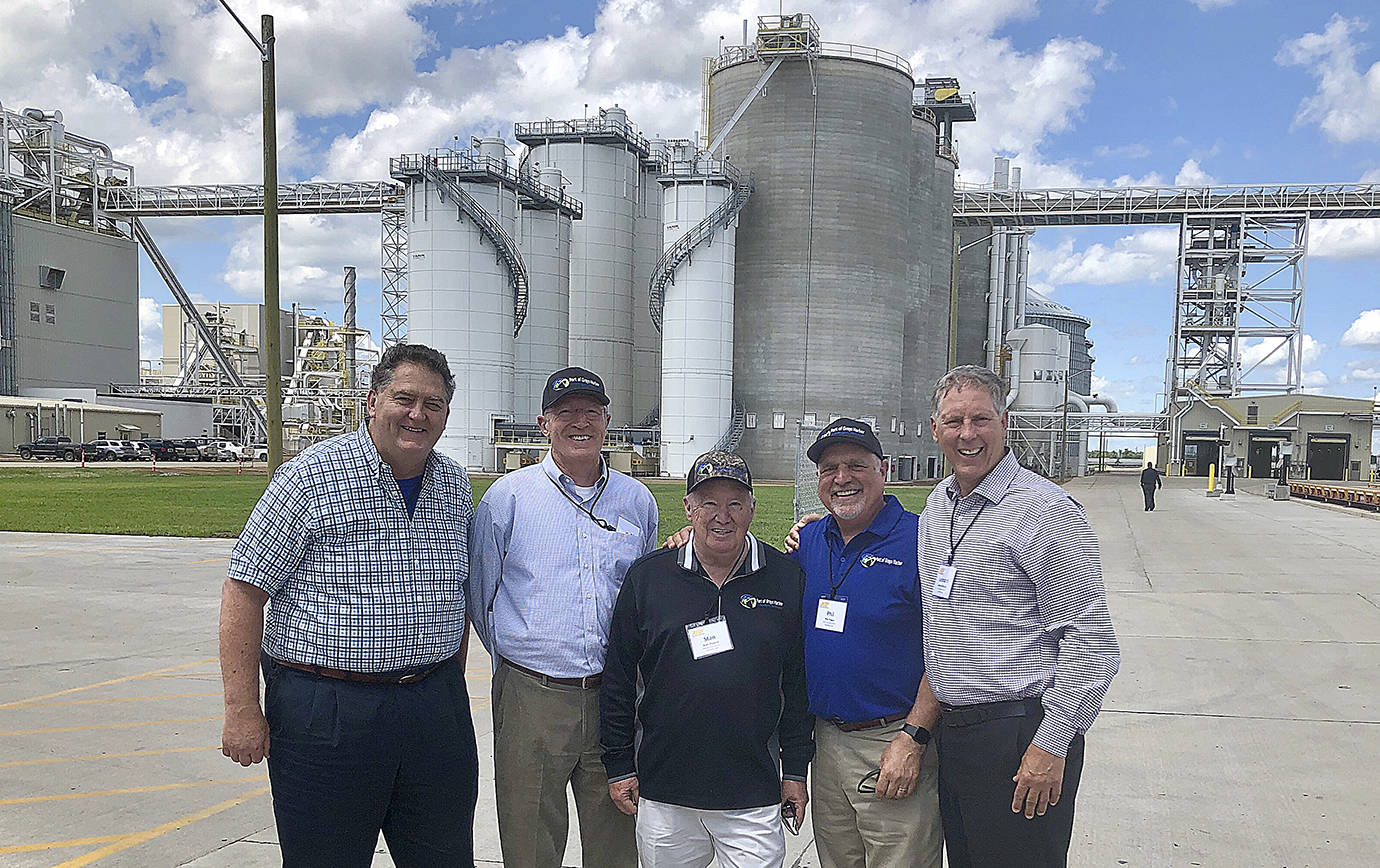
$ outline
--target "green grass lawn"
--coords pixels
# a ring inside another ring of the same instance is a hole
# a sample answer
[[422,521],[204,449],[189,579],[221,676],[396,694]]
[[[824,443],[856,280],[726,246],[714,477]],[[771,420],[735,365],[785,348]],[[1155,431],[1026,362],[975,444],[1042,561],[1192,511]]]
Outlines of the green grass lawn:
[[[0,530],[14,531],[215,537],[236,537],[267,483],[265,474],[146,472],[135,469],[108,470],[69,468],[4,468],[0,470]],[[777,546],[793,522],[792,491],[790,486],[761,484],[756,487],[758,505],[751,531],[766,542]],[[663,538],[684,525],[684,482],[655,480],[648,485],[657,499],[661,518],[659,535]],[[908,509],[920,511],[930,488],[903,486],[892,490]],[[492,483],[492,479],[475,479],[474,484],[476,501]]]

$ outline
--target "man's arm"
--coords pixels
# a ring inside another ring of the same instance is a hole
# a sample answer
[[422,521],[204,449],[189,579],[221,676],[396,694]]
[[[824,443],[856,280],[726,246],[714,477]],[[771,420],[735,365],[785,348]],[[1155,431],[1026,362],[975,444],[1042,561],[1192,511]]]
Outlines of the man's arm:
[[222,753],[245,767],[259,762],[269,754],[269,730],[259,699],[259,658],[263,635],[263,612],[269,595],[254,585],[228,578],[223,583],[220,615],[219,646],[224,695],[225,716],[222,739]]
[[[813,741],[814,717],[809,711],[804,659],[802,607],[799,601],[803,594],[804,574],[798,566],[793,566],[797,584],[792,597],[783,597],[796,615],[792,620],[791,633],[787,638],[787,652],[781,680],[783,707],[777,728],[783,781],[794,781],[802,784],[806,780],[809,764],[814,755],[815,746]],[[803,820],[804,803],[799,808],[798,820]]]
[[636,593],[638,579],[635,568],[625,579],[615,603],[601,684],[600,703],[600,744],[609,784],[610,797],[624,814],[635,814],[638,794],[634,740],[636,713],[637,670],[642,654],[642,644]]
[[494,502],[486,495],[474,509],[469,528],[469,573],[466,586],[467,618],[477,637],[494,658],[496,666],[497,655],[492,643],[489,605],[498,588],[502,572],[507,533],[500,523]]
[[[883,753],[880,765],[880,773],[876,787],[876,798],[883,799],[903,798],[912,795],[921,770],[925,747],[919,744],[905,731],[896,734]],[[940,706],[930,687],[927,672],[922,677],[913,706],[907,715],[905,722],[932,732],[940,716]]]

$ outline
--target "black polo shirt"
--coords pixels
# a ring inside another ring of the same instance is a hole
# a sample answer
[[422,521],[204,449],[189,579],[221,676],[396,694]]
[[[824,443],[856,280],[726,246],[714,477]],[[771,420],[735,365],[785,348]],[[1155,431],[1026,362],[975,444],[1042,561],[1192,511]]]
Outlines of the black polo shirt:
[[[777,805],[781,797],[776,755],[769,748],[773,734],[778,737],[780,768],[785,777],[804,780],[813,752],[813,719],[807,710],[801,619],[804,574],[795,562],[748,534],[749,552],[741,567],[719,588],[709,579],[693,554],[693,540],[677,550],[663,549],[644,556],[629,568],[614,610],[601,691],[601,747],[610,781],[638,775],[640,795],[653,800],[697,809],[730,810]],[[685,627],[720,614],[726,618],[733,649],[695,660]],[[641,727],[641,743],[634,748],[635,728]],[[640,674],[644,693],[637,695]]]

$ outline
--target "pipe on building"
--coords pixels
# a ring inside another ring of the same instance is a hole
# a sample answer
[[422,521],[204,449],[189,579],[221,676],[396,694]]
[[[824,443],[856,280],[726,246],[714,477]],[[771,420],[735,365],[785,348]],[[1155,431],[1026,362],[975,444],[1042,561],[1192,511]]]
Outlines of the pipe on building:
[[1016,400],[1019,394],[1019,390],[1021,367],[1021,351],[1027,341],[1024,337],[1007,340],[1011,353],[1010,365],[1007,372],[1008,378],[1009,390],[1006,397],[1004,409],[1009,410]]
[[1076,397],[1083,401],[1087,406],[1103,406],[1109,414],[1118,412],[1117,405],[1113,399],[1100,397],[1095,393],[1088,396],[1071,393],[1070,397]]
[[1004,233],[998,231],[993,234],[989,251],[989,279],[988,302],[987,345],[986,359],[988,368],[995,371],[998,346],[1003,336],[1001,325],[1003,305],[1003,279],[1004,275],[1003,260],[1006,237]]
[[[1017,296],[1015,321],[1011,328],[1020,328],[1026,326],[1026,307],[1028,300],[1029,249],[1031,233],[1023,231],[1019,236],[1019,253],[1016,290]],[[1017,168],[1015,172],[1020,173]]]
[[1019,247],[1024,234],[1010,229],[1006,234],[1005,255],[1005,274],[1003,282],[1003,318],[1001,331],[998,335],[998,341],[1003,340],[1008,332],[1018,327],[1017,321],[1019,314],[1017,304],[1020,293],[1018,279]]

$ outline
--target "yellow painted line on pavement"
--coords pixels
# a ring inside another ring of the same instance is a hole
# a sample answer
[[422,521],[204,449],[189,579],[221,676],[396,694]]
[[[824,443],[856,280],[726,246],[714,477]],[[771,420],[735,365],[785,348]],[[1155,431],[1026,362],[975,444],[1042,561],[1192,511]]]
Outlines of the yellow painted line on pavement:
[[55,868],[82,868],[109,856],[162,836],[241,804],[249,800],[269,792],[270,787],[263,786],[204,809],[153,828],[126,836],[122,839],[85,855],[58,864]]
[[157,676],[161,674],[217,662],[219,658],[210,658],[184,664],[156,669],[146,672],[67,689],[42,695],[0,704],[0,709],[10,708],[74,693],[120,683]]
[[28,735],[112,729],[184,723],[195,723],[222,720],[222,715],[208,717],[115,723],[109,724],[19,730],[0,732],[0,736]]
[[216,671],[212,672],[174,673],[167,674],[153,675],[146,676],[147,680],[162,679],[187,678],[221,678],[221,672]]
[[71,800],[118,795],[135,794],[193,788],[234,783],[255,782],[267,780],[266,774],[248,777],[187,782],[117,789],[4,799],[0,799],[0,806]]
[[168,754],[220,750],[222,745],[211,745],[207,746],[155,749],[125,752],[93,754],[65,757],[54,757],[38,759],[0,762],[0,768],[4,768],[119,758],[151,756]]
[[12,845],[0,846],[0,854],[34,852],[104,843],[123,840],[128,834],[109,835],[22,845]]
[[196,560],[184,562],[187,565],[194,565],[218,562],[228,562],[229,558],[227,557],[218,557],[216,558],[212,558],[200,560]]
[[35,702],[12,706],[16,708],[29,708],[117,703],[153,701],[168,699],[196,698],[212,696],[223,696],[222,691],[129,697],[120,697],[99,699],[77,700],[70,700],[54,702]]

